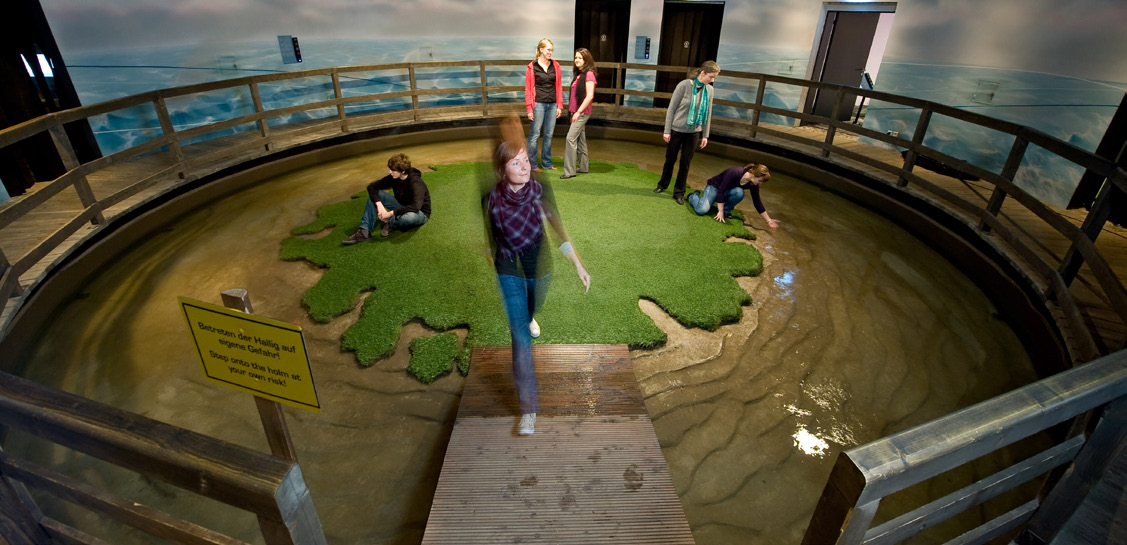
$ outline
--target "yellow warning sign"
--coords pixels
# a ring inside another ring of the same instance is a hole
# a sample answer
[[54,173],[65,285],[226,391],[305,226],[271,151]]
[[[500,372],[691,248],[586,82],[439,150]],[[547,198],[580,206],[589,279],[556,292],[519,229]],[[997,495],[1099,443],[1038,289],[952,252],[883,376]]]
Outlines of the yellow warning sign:
[[298,326],[179,296],[179,300],[206,377],[212,381],[268,399],[316,412],[320,409],[305,343],[300,326]]

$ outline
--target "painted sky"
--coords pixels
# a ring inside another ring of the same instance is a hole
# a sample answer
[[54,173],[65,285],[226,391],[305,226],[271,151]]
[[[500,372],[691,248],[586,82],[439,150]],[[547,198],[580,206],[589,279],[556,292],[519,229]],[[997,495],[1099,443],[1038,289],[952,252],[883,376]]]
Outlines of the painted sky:
[[[164,45],[273,40],[280,34],[292,34],[306,39],[357,38],[421,38],[432,41],[444,36],[455,38],[502,36],[571,36],[574,7],[572,0],[538,0],[531,2],[501,0],[41,0],[60,47],[65,52]],[[900,0],[897,9],[887,56],[915,61],[1009,68],[1123,82],[1127,78],[1127,0]],[[766,47],[811,48],[821,0],[728,0],[722,37],[725,42]],[[633,18],[661,18],[657,10],[634,10]]]

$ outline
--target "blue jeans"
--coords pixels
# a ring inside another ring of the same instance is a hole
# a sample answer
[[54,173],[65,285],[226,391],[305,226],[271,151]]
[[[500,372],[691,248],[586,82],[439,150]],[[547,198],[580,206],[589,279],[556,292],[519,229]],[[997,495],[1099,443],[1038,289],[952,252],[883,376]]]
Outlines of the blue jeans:
[[[703,191],[699,193],[694,192],[688,196],[687,200],[689,204],[698,215],[703,215],[707,214],[714,203],[717,202],[717,187],[708,184]],[[744,199],[745,192],[741,187],[737,186],[727,191],[723,200],[725,216],[730,216],[736,205]]]
[[498,279],[511,333],[513,361],[513,371],[515,386],[522,414],[539,412],[538,392],[532,355],[530,325],[532,319],[542,304],[548,288],[550,274],[538,279],[529,279],[508,275],[498,275]]
[[533,117],[527,143],[527,151],[532,168],[538,168],[536,163],[537,149],[537,141],[542,137],[540,160],[540,168],[549,169],[553,167],[551,152],[552,140],[556,123],[556,117],[557,103],[536,102],[533,109]]
[[[400,215],[393,216],[388,222],[393,229],[405,229],[423,225],[428,221],[428,217],[421,212],[410,212]],[[361,227],[372,232],[378,218],[376,207],[370,198],[366,202],[365,211],[361,219]],[[386,210],[392,211],[402,207],[392,194],[380,189],[378,195]]]

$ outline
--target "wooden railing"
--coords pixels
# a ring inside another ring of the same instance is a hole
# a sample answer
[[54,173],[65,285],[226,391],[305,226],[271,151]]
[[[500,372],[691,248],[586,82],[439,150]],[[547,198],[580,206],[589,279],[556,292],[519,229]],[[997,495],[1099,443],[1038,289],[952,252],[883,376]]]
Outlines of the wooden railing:
[[[919,426],[843,452],[838,457],[802,543],[806,545],[883,545],[901,542],[945,520],[1058,469],[1068,467],[1059,481],[1020,505],[951,541],[960,544],[982,544],[1023,527],[1024,543],[1048,543],[1054,538],[1105,470],[1119,447],[1127,438],[1127,350],[1120,351]],[[1089,432],[1073,435],[1047,449],[990,476],[875,527],[870,527],[883,498],[1095,409]]]
[[[14,258],[0,251],[0,293],[17,295],[1,300],[5,306],[0,335],[24,299],[17,296],[49,274],[50,262],[71,244],[76,233],[102,224],[120,212],[120,204],[159,183],[174,186],[240,163],[314,141],[373,129],[421,123],[493,118],[521,112],[520,85],[499,85],[497,74],[519,81],[521,61],[469,61],[461,62],[404,63],[320,69],[240,78],[154,91],[47,115],[0,131],[0,149],[46,132],[52,138],[68,172],[0,208],[0,232],[32,213],[61,191],[75,190],[82,207],[59,221],[52,233]],[[1122,323],[1127,325],[1127,291],[1093,243],[1111,209],[1110,186],[1127,191],[1127,173],[1112,162],[1033,129],[932,102],[861,89],[764,74],[725,71],[717,84],[736,83],[758,89],[754,103],[717,99],[714,104],[750,113],[750,119],[715,116],[712,134],[740,140],[771,140],[829,162],[869,167],[887,175],[885,182],[901,191],[912,191],[942,203],[951,214],[974,226],[988,242],[1021,263],[1046,302],[1059,306],[1063,326],[1074,361],[1086,361],[1117,347],[1101,348],[1094,340],[1069,289],[1082,264],[1090,268],[1094,288]],[[1107,181],[1084,225],[1077,226],[1012,182],[1031,143]],[[84,164],[79,162],[63,128],[66,124],[139,108],[150,109],[159,124],[159,136]],[[938,114],[1013,136],[1014,142],[1001,172],[992,172],[923,145],[930,121]],[[597,94],[612,101],[596,105],[595,119],[653,125],[663,124],[663,109],[622,105],[629,101],[669,98],[670,94],[625,89],[625,73],[684,72],[685,68],[609,62],[600,66],[601,77],[612,84],[599,87]],[[852,111],[855,96],[918,110],[920,118],[910,139],[896,137],[839,120],[840,112]],[[217,91],[249,96],[248,114],[178,129],[169,110],[169,101],[185,101]],[[917,162],[925,157],[976,176],[993,186],[988,202],[972,202],[912,172]],[[999,216],[1006,200],[1019,204],[1058,233],[1070,247],[1063,257],[1055,256]],[[763,105],[767,86],[834,97],[834,111],[829,118]],[[137,172],[135,181],[106,195],[95,194],[89,180],[110,170],[134,164],[150,154],[162,154],[163,161],[148,161],[149,168]],[[902,164],[891,164],[835,144],[842,133],[871,138],[906,150]],[[261,91],[262,86],[305,81],[310,91],[304,101],[266,108]],[[814,140],[781,126],[759,122],[764,114],[825,126],[824,139]],[[359,82],[378,77],[396,83],[401,90],[351,95],[355,85],[342,85],[342,81]],[[476,74],[475,85],[442,88],[444,69]],[[311,115],[319,111],[336,112],[328,117],[294,123],[276,122],[294,114]],[[431,89],[420,88],[420,73],[426,73]],[[241,127],[255,127],[234,137],[223,136]]]
[[[110,407],[5,373],[0,373],[0,423],[118,466],[257,515],[266,545],[318,545],[327,542],[299,464]],[[0,540],[15,545],[38,545],[46,543],[104,544],[97,538],[43,514],[28,492],[27,486],[97,513],[99,517],[111,519],[173,543],[190,544],[239,544],[244,542],[99,489],[87,483],[40,466],[31,461],[14,458],[0,449]]]
[[[0,234],[49,207],[51,199],[73,189],[80,205],[60,218],[48,236],[16,251],[0,251],[0,304],[4,304],[0,335],[4,335],[29,292],[52,273],[52,267],[82,240],[91,237],[153,191],[166,191],[227,168],[306,144],[382,128],[494,118],[522,112],[521,86],[496,83],[498,71],[518,80],[525,61],[466,61],[341,67],[248,77],[160,90],[48,115],[0,131],[0,149],[44,133],[50,135],[68,172],[0,208]],[[974,229],[1001,254],[1021,263],[1026,283],[1038,289],[1046,305],[1059,309],[1059,322],[1074,362],[1090,361],[1101,354],[1070,289],[1083,264],[1093,279],[1086,284],[1127,325],[1127,290],[1093,243],[1111,208],[1110,188],[1127,191],[1127,174],[1109,161],[1036,130],[931,102],[884,93],[771,75],[723,71],[717,86],[736,81],[757,90],[754,103],[717,98],[715,105],[751,115],[715,116],[711,133],[735,142],[761,141],[796,151],[820,162],[879,171],[878,182],[940,204],[952,217]],[[84,400],[48,395],[27,397],[19,391],[41,392],[37,387],[6,376],[0,382],[5,423],[43,430],[47,438],[124,462],[139,456],[141,473],[157,468],[174,483],[250,510],[275,525],[300,508],[272,503],[286,489],[296,498],[305,496],[298,466],[133,416],[95,408]],[[977,406],[933,425],[930,435],[914,430],[850,451],[836,470],[826,497],[837,494],[829,507],[820,507],[808,542],[818,543],[835,524],[847,522],[841,543],[856,543],[880,498],[889,490],[920,479],[1027,431],[1106,403],[1103,382],[1123,383],[1114,366],[1123,362],[1123,351],[1113,356],[987,403],[995,411],[1065,381],[1089,380],[1090,387],[1069,389],[1055,399],[1051,416],[1032,417],[1028,406],[1002,418]],[[1013,184],[1031,143],[1106,181],[1083,225],[1078,226]],[[156,119],[158,136],[92,161],[80,163],[63,126],[137,108],[148,109]],[[937,114],[1014,136],[1004,167],[996,173],[923,145],[930,122]],[[671,95],[626,89],[625,73],[684,72],[684,67],[608,63],[601,66],[599,96],[611,102],[596,104],[595,119],[652,127],[664,124],[664,110],[626,104]],[[853,108],[856,96],[919,110],[919,120],[910,138],[898,138],[837,119]],[[168,104],[218,92],[249,95],[248,113],[192,127],[177,127]],[[979,177],[992,187],[990,197],[973,203],[912,171],[923,157]],[[56,489],[59,494],[86,503],[98,503],[97,495],[76,484],[61,487],[22,463],[3,459],[3,493],[24,498],[12,479]],[[834,97],[833,114],[825,117],[764,105],[768,85]],[[1062,237],[1069,249],[1058,257],[1000,213],[1007,202],[1028,211]],[[326,91],[302,101],[266,107],[261,87],[305,80]],[[902,163],[889,163],[846,148],[838,138],[847,133],[906,149]],[[422,89],[420,72],[442,81],[442,70],[459,68],[477,72],[476,85]],[[783,126],[760,122],[768,114],[825,127],[815,140]],[[341,84],[377,75],[401,87],[392,91],[352,94],[354,86]],[[1023,473],[1071,459],[1083,445],[1075,438]],[[128,183],[99,194],[93,181],[110,173],[131,175]],[[155,435],[143,440],[123,431],[122,421],[140,422]],[[217,473],[202,479],[193,457],[205,455]],[[327,109],[333,115],[289,124],[279,121],[298,113],[310,117]],[[125,519],[134,517],[129,505],[111,502]],[[952,422],[968,427],[940,442]],[[997,431],[974,428],[979,414]],[[32,423],[48,416],[58,422],[47,427]],[[62,410],[66,402],[82,408],[76,415]],[[899,535],[902,530],[880,527],[879,535]],[[905,437],[920,437],[922,442],[903,443]],[[991,441],[973,440],[985,432]]]

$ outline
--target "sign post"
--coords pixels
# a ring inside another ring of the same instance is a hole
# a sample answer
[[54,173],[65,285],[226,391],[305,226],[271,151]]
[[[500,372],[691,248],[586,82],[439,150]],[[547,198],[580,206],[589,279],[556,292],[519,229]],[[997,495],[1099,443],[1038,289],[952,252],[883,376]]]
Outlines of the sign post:
[[320,407],[301,329],[295,325],[255,316],[245,289],[232,289],[222,292],[223,307],[179,297],[180,304],[197,349],[205,375],[209,380],[254,395],[257,408],[273,455],[296,462],[296,455],[280,403],[318,412]]

